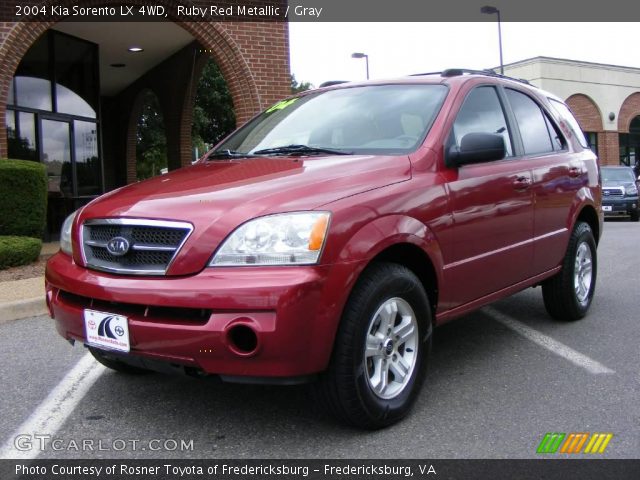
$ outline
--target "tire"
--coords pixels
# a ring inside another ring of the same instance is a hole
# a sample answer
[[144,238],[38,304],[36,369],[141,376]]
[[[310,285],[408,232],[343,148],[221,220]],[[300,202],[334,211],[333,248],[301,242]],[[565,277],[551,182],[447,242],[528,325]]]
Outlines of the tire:
[[640,221],[640,211],[636,209],[630,212],[630,221],[636,222]]
[[597,253],[595,240],[590,226],[584,222],[578,222],[575,226],[570,238],[563,262],[561,271],[542,284],[542,290],[545,307],[550,316],[557,320],[566,321],[572,321],[582,319],[586,314],[592,301],[595,289],[597,273]]
[[336,337],[334,349],[328,370],[322,374],[314,387],[317,400],[330,413],[343,422],[360,428],[377,429],[388,426],[402,419],[409,411],[417,396],[424,381],[432,336],[432,318],[429,300],[420,280],[406,267],[391,263],[374,263],[365,270],[358,281],[346,305]]
[[123,362],[109,355],[109,353],[95,348],[89,347],[89,351],[98,362],[110,369],[121,373],[137,375],[153,373],[149,370],[133,366]]

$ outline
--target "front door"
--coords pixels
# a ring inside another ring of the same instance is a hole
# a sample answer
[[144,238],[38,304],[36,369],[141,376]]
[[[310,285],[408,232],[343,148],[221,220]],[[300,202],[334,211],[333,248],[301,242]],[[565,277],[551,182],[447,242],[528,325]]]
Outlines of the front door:
[[[501,100],[495,87],[482,85],[469,93],[456,118],[447,147],[459,143],[466,133],[486,133],[501,134],[505,141],[507,157],[502,160],[458,167],[457,178],[448,184],[450,191],[450,204],[454,225],[452,250],[454,255],[452,259],[445,267],[447,285],[454,285],[449,306],[456,307],[522,281],[530,276],[533,254],[531,240],[533,233],[533,197],[531,188],[532,174],[528,164],[513,155],[512,137]],[[463,289],[455,290],[455,285],[464,285]]]

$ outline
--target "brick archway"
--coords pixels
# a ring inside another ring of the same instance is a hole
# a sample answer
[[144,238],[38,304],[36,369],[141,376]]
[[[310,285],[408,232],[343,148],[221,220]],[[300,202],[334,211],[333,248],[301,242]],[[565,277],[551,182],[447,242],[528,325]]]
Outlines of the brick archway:
[[640,92],[635,92],[626,98],[621,107],[618,116],[618,131],[621,133],[628,133],[630,125],[633,119],[640,114]]
[[[252,24],[244,21],[242,25],[207,22],[190,22],[176,21],[175,23],[191,34],[208,52],[220,68],[228,85],[233,101],[238,125],[242,124],[265,106],[287,95],[289,86],[288,69],[288,39],[286,25],[272,22],[261,24]],[[52,21],[36,23],[16,23],[6,35],[0,49],[0,148],[0,157],[7,156],[6,119],[6,101],[13,76],[23,56],[40,35],[64,18],[57,18]],[[264,70],[261,59],[262,51],[251,52],[251,46],[255,35],[244,35],[244,39],[240,38],[245,30],[266,39],[272,36],[285,40],[274,49],[279,51],[278,58],[284,65],[271,81],[257,81],[249,64],[255,69]],[[83,5],[90,6],[120,5],[122,0],[88,0]],[[46,4],[54,3],[61,6],[72,6],[76,0],[49,0]],[[176,3],[176,0],[158,0],[156,4],[168,7]],[[129,0],[129,4],[144,5],[147,0]]]
[[601,112],[596,104],[589,96],[582,94],[575,94],[567,98],[566,102],[575,116],[579,124],[583,131],[592,132],[599,132],[603,131],[603,124]]

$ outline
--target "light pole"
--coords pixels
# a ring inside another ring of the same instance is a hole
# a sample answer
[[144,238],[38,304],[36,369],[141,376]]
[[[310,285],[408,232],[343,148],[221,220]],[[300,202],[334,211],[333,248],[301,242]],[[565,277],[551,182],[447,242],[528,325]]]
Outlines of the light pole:
[[502,75],[504,74],[503,61],[502,45],[501,34],[501,23],[500,10],[493,6],[483,6],[480,11],[484,14],[497,14],[498,27],[499,41],[500,65],[500,71]]
[[367,54],[359,52],[355,52],[357,53],[352,53],[351,57],[356,59],[365,58],[366,64],[366,77],[368,81],[369,79],[369,63],[368,58],[369,58]]

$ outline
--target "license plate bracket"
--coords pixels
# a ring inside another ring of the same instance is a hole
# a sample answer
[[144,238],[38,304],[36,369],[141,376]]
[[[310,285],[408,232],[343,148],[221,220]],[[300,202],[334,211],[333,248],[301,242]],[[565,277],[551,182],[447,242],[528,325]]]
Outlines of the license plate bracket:
[[128,317],[112,313],[85,309],[83,313],[84,319],[86,341],[88,345],[103,349],[125,352],[130,352],[130,343],[128,323]]

